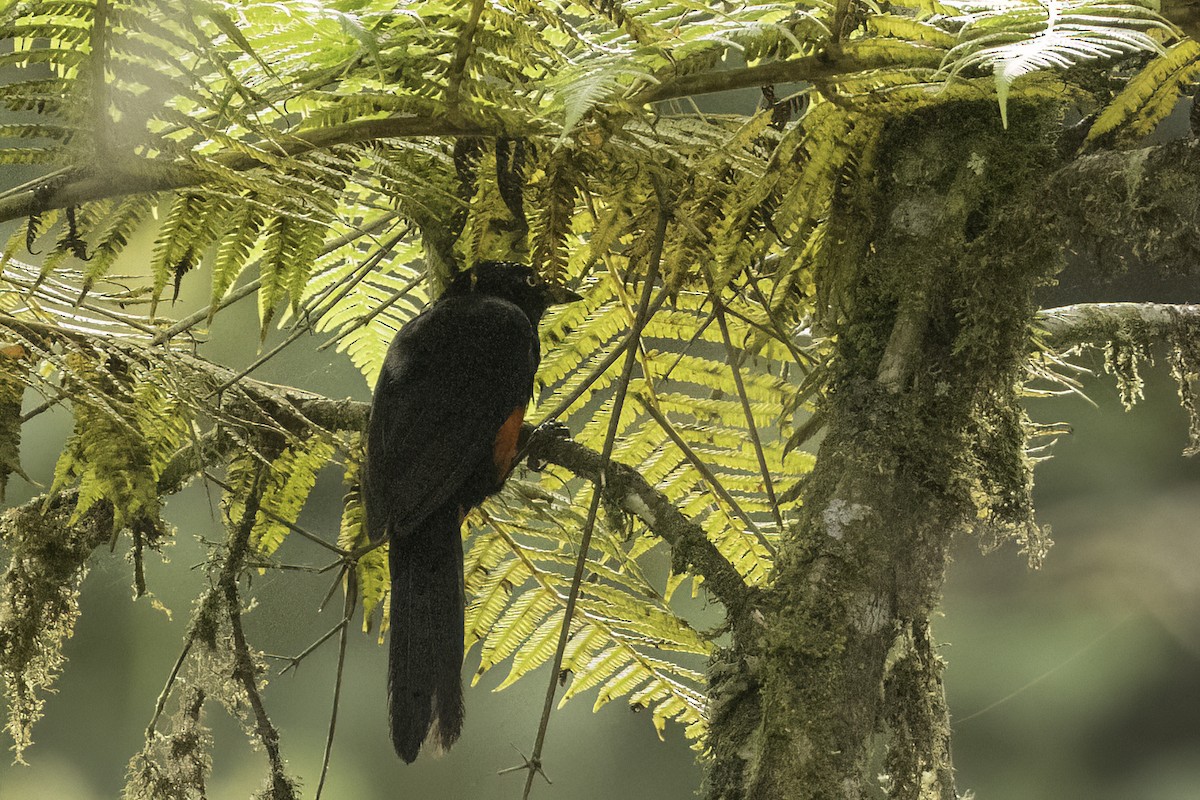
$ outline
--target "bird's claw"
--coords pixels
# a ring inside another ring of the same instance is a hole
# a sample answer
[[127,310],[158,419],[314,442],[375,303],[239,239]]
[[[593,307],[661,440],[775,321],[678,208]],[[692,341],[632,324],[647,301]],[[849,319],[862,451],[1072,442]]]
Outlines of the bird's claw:
[[560,439],[568,440],[572,438],[571,431],[567,425],[557,420],[550,420],[539,424],[535,430],[534,435],[539,436],[549,436]]
[[[531,434],[530,439],[546,437],[562,440],[570,440],[572,435],[567,425],[556,420],[549,420],[537,426]],[[531,456],[527,460],[528,468],[535,472],[540,472],[545,468],[546,462]]]

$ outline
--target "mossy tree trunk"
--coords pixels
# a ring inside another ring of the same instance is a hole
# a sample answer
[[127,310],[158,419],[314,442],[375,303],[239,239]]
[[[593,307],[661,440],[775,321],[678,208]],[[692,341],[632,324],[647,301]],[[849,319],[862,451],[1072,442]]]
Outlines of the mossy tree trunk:
[[804,494],[804,513],[781,550],[777,574],[755,610],[734,625],[733,642],[711,666],[713,710],[708,794],[712,800],[893,797],[947,800],[956,797],[940,659],[929,620],[940,600],[949,549],[954,535],[974,531],[992,541],[1015,537],[1035,562],[1048,544],[1031,518],[1029,465],[1024,450],[1029,429],[1018,399],[1028,353],[1034,289],[1058,269],[1061,250],[1053,230],[1037,220],[1041,187],[1060,159],[1053,144],[1056,121],[1029,107],[1012,114],[1013,128],[1002,131],[995,106],[979,104],[922,114],[888,126],[867,158],[876,165],[839,200],[831,263],[823,289],[832,300],[824,325],[836,338],[834,373],[822,402],[828,430]]

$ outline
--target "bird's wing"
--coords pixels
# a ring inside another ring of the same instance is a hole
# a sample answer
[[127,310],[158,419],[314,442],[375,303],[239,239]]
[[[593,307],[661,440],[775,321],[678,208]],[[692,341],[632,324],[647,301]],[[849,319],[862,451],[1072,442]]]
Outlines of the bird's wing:
[[498,431],[516,408],[523,409],[529,400],[538,357],[536,334],[528,318],[516,305],[493,296],[471,295],[443,299],[404,327],[390,346],[374,395],[368,431],[367,456],[363,486],[368,535],[374,542],[390,531],[393,537],[402,536],[454,495],[483,459],[490,457]]

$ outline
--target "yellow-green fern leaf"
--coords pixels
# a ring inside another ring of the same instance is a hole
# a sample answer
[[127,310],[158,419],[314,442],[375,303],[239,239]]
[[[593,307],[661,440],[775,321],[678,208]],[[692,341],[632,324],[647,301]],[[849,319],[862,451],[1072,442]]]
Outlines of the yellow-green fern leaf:
[[126,422],[122,422],[107,410],[86,403],[78,402],[73,405],[75,427],[56,465],[51,494],[73,484],[78,486],[78,498],[72,522],[77,521],[99,501],[107,501],[113,506],[113,530],[120,530],[134,520],[146,517],[156,518],[161,507],[156,483],[151,466],[151,456],[144,439]]
[[1149,134],[1176,106],[1178,98],[1200,75],[1200,43],[1188,38],[1177,42],[1151,61],[1129,81],[1119,94],[1105,107],[1088,132],[1087,140],[1091,142],[1113,131],[1119,130],[1123,140],[1133,140]]
[[[361,434],[354,433],[349,444],[343,482],[347,491],[344,500],[337,546],[352,552],[369,544],[364,525],[365,520],[359,483],[361,472]],[[358,595],[362,603],[363,631],[368,633],[373,626],[375,610],[386,607],[384,603],[390,590],[390,577],[386,544],[375,548],[362,555],[355,564],[355,577]],[[379,630],[381,637],[385,629],[381,623]]]
[[296,521],[316,481],[317,472],[329,462],[334,452],[334,446],[326,436],[318,434],[289,446],[271,463],[260,501],[260,508],[251,533],[250,544],[261,554],[270,555],[280,546],[290,531],[289,524]]
[[217,249],[212,274],[211,304],[213,309],[225,296],[249,260],[250,254],[259,234],[264,218],[264,212],[256,203],[247,201],[236,205],[226,222],[227,227],[226,232]]

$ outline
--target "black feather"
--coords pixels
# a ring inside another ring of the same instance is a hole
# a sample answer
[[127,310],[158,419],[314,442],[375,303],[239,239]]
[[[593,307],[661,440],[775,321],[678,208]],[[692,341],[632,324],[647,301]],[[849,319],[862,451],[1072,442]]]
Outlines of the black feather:
[[445,505],[426,518],[418,529],[394,543],[388,555],[392,581],[388,687],[391,731],[395,751],[408,763],[414,761],[425,738],[436,720],[436,743],[445,751],[456,741],[462,729],[464,710],[460,672],[464,651],[463,631],[464,613],[461,535],[457,510]]

